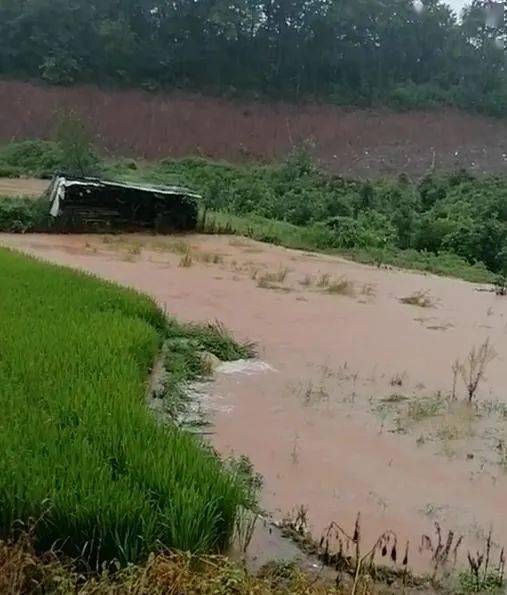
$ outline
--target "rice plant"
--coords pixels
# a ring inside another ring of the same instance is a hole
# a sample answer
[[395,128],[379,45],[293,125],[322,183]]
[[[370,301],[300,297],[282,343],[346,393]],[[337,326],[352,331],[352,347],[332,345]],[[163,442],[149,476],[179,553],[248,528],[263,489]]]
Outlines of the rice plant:
[[[43,552],[55,546],[69,556],[83,556],[91,565],[114,559],[124,563],[142,560],[149,552],[171,547],[196,552],[221,550],[227,546],[233,533],[236,515],[245,498],[244,489],[234,474],[226,471],[214,454],[194,437],[173,427],[158,425],[145,406],[146,377],[164,338],[177,336],[175,323],[169,326],[163,314],[149,298],[83,274],[39,262],[5,250],[0,250],[0,322],[2,330],[0,368],[0,537],[8,537],[15,522],[37,520],[33,530],[36,548]],[[202,348],[218,351],[225,357],[245,354],[233,352],[224,330],[212,346],[212,329],[192,327],[189,332],[180,327],[180,343],[201,341]]]

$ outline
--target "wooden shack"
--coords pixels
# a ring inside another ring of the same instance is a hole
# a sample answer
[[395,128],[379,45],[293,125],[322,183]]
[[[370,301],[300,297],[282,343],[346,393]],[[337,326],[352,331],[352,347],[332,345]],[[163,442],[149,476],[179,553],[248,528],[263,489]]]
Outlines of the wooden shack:
[[160,186],[110,181],[89,177],[74,177],[58,173],[53,179],[48,191],[50,203],[50,214],[53,219],[53,227],[63,231],[131,231],[147,229],[159,232],[184,231],[195,229],[198,217],[198,194],[186,188],[178,186]]

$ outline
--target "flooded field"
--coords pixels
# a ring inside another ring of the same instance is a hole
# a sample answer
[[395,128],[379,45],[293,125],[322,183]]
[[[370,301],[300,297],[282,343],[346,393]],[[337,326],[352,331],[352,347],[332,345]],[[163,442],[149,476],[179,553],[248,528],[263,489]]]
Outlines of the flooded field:
[[[507,545],[507,518],[504,513],[507,488],[507,393],[507,299],[463,281],[363,266],[333,257],[292,251],[234,237],[198,236],[159,237],[143,236],[57,236],[0,234],[0,243],[58,263],[83,269],[152,295],[170,314],[192,321],[220,320],[239,338],[257,343],[259,362],[221,366],[202,406],[213,421],[213,442],[222,453],[246,454],[264,478],[263,505],[277,519],[301,506],[307,507],[309,522],[317,538],[332,520],[352,530],[356,514],[361,511],[363,536],[372,543],[383,530],[393,529],[402,541],[411,540],[412,565],[423,567],[425,554],[416,554],[423,534],[434,536],[434,523],[463,537],[468,548],[481,542],[492,526],[496,545]],[[471,376],[469,353],[483,347],[483,374],[473,395],[474,407],[465,406],[468,395],[463,377]]]
[[0,197],[15,197],[20,196],[35,197],[33,198],[39,197],[45,192],[49,185],[49,180],[41,180],[33,178],[27,179],[18,179],[0,178]]

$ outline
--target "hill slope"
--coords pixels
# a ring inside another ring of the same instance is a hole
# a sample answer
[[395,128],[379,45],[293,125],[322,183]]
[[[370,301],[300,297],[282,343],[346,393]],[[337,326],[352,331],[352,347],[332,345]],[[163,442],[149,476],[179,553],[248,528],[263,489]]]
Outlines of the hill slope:
[[223,99],[178,92],[152,94],[137,90],[103,90],[93,86],[53,87],[20,82],[2,81],[0,85],[0,141],[51,136],[56,110],[67,107],[75,108],[88,122],[96,137],[97,144],[109,153],[137,157],[151,158],[200,154],[211,158],[238,161],[247,159],[272,160],[285,155],[293,145],[310,139],[314,144],[316,154],[327,167],[341,174],[368,177],[405,172],[415,175],[424,174],[434,163],[438,169],[468,168],[478,173],[503,171],[507,163],[507,121],[467,114],[453,109],[396,113],[386,110],[347,109],[325,104],[266,103]]

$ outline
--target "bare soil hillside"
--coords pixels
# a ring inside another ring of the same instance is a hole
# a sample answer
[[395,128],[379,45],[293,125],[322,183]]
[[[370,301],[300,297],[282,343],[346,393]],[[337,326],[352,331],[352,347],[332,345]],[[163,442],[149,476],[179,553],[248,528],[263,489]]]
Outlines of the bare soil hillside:
[[284,156],[294,144],[309,139],[315,143],[315,152],[324,165],[341,174],[368,177],[403,172],[415,175],[424,173],[434,165],[440,169],[468,168],[477,172],[502,172],[507,166],[507,120],[497,120],[449,109],[401,113],[394,113],[387,110],[359,110],[314,103],[298,105],[281,102],[268,103],[222,99],[180,92],[150,93],[139,90],[102,90],[92,86],[80,86],[71,88],[53,87],[22,82],[2,81],[0,85],[0,141],[51,136],[56,110],[67,107],[76,108],[89,123],[99,146],[108,153],[143,158],[198,155],[234,161],[275,159]]

